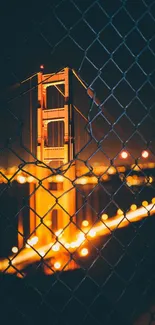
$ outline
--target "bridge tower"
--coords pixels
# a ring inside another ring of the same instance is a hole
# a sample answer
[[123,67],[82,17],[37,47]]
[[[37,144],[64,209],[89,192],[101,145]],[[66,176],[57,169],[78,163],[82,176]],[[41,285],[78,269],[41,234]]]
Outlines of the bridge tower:
[[[50,242],[53,235],[57,230],[65,228],[65,239],[69,238],[71,235],[71,228],[70,217],[74,216],[76,209],[76,200],[75,189],[72,184],[72,182],[75,178],[75,163],[73,162],[74,156],[74,124],[73,109],[71,99],[71,80],[70,82],[71,72],[68,67],[57,73],[49,74],[38,73],[38,99],[39,107],[37,113],[37,159],[51,168],[47,168],[41,163],[40,167],[36,167],[36,176],[39,181],[39,186],[37,186],[35,193],[35,203],[33,199],[30,200],[30,206],[34,207],[35,213],[30,210],[30,234],[36,227],[36,235],[38,236],[40,244],[45,244]],[[47,104],[48,100],[48,87],[53,87],[63,95],[63,107],[49,108]],[[50,127],[55,126],[57,128],[54,138],[60,136],[58,127],[61,123],[61,134],[63,134],[63,139],[60,144],[58,140],[53,146],[49,138],[51,136]],[[60,167],[57,174],[57,169],[53,169],[56,167]],[[56,172],[55,176],[50,176],[55,172]]]

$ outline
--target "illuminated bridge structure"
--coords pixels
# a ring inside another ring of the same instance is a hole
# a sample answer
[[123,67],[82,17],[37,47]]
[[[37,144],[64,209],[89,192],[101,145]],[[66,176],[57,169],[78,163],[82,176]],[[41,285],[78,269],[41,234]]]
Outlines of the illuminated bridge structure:
[[[36,189],[34,184],[30,182],[30,233],[37,235],[41,244],[47,244],[51,239],[56,231],[61,228],[66,228],[66,237],[71,236],[72,228],[70,218],[73,218],[76,211],[76,204],[75,189],[71,182],[75,179],[74,146],[74,128],[73,107],[71,101],[71,81],[70,79],[71,71],[68,67],[55,74],[44,74],[41,72],[38,73],[38,100],[39,106],[37,112],[37,143],[36,158],[40,163],[40,167],[32,167],[31,173],[39,180],[39,185]],[[51,87],[56,89],[58,93],[61,93],[61,107],[56,107],[48,107],[49,98],[48,97],[48,91]],[[23,220],[19,218],[18,234],[18,244],[19,248],[23,246],[23,238],[20,234],[23,228]],[[50,176],[56,172],[56,168],[59,168],[57,178],[64,180],[59,182],[50,181]],[[44,167],[49,166],[49,168]],[[50,168],[52,168],[52,173]]]
[[[130,210],[125,216],[119,208],[117,215],[112,218],[108,219],[108,215],[104,213],[100,219],[93,224],[87,215],[79,228],[77,224],[76,215],[77,208],[75,183],[83,185],[87,183],[94,184],[98,181],[96,177],[85,177],[83,170],[78,173],[83,175],[83,177],[76,178],[77,174],[74,158],[75,153],[74,114],[75,107],[72,102],[72,89],[71,78],[73,73],[82,84],[86,88],[75,72],[66,67],[58,73],[48,74],[38,73],[38,98],[37,121],[37,145],[36,152],[37,164],[28,165],[27,181],[29,184],[29,207],[30,205],[29,222],[30,228],[29,235],[25,243],[24,232],[24,223],[23,216],[19,214],[18,223],[18,247],[13,247],[12,251],[14,255],[6,259],[0,260],[0,271],[19,274],[29,264],[40,261],[43,257],[46,262],[44,266],[45,273],[50,274],[55,270],[66,269],[64,265],[68,265],[68,269],[78,267],[74,261],[74,257],[76,253],[83,258],[88,255],[89,251],[88,243],[95,240],[98,237],[109,234],[113,229],[127,226],[129,222],[134,222],[146,217],[155,213],[155,200],[154,197],[151,204],[143,204],[138,208],[133,204]],[[49,104],[49,89],[55,89],[61,96],[61,107],[57,102],[51,108]],[[107,181],[117,170],[112,166],[103,166],[100,171],[103,177],[102,181]],[[153,178],[145,179],[140,179],[129,176],[127,179],[128,187],[141,182],[145,184],[152,183]],[[17,172],[15,179],[21,183],[25,183],[25,176]],[[155,163],[148,163],[146,167],[154,168]],[[119,172],[125,172],[125,167],[118,167]],[[93,93],[89,90],[87,92],[90,97],[93,97]],[[136,170],[139,166],[133,166],[132,169]],[[31,126],[33,129],[33,121],[31,120]],[[99,106],[99,101],[95,103]],[[97,170],[93,172],[97,175]]]

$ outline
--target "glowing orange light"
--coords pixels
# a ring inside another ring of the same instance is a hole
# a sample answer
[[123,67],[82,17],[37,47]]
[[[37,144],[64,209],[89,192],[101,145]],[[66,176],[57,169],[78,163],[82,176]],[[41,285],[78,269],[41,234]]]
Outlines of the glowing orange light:
[[75,242],[71,242],[70,245],[71,248],[76,248],[77,247],[77,243]]
[[85,185],[87,182],[87,181],[86,177],[84,177],[79,180],[81,185]]
[[148,158],[149,154],[147,150],[144,150],[141,155],[142,155],[143,158]]
[[54,265],[55,269],[60,269],[61,265],[61,263],[59,262],[55,262]]
[[[116,227],[120,228],[128,226],[128,219],[132,222],[134,222],[142,219],[148,217],[148,210],[150,215],[153,215],[155,212],[155,205],[152,203],[147,206],[147,209],[144,207],[137,208],[136,205],[132,205],[136,207],[136,211],[131,211],[127,212],[126,217],[127,215],[127,219],[122,216],[118,216],[118,215],[112,218],[111,218],[103,223],[99,222],[92,230],[94,231],[96,235],[101,236],[108,234],[110,230],[115,229]],[[44,246],[40,246],[40,249],[37,251],[33,249],[26,250],[24,249],[17,254],[12,260],[12,264],[16,266],[20,265],[18,264],[23,264],[24,267],[25,264],[31,263],[31,261],[36,262],[40,260],[40,256],[38,255],[44,256],[44,258],[49,258],[49,252],[48,255],[49,250],[51,255],[50,256],[53,257],[52,250],[51,251],[50,250],[51,249],[51,243],[49,244]],[[7,269],[7,273],[15,273],[16,269],[12,268],[9,267],[9,263],[8,259],[2,259],[4,260],[0,260],[0,271],[3,271]],[[85,240],[85,235],[82,233],[77,234],[78,240],[72,243],[77,247],[81,246],[82,240]],[[61,268],[61,263],[57,261],[58,262],[54,262],[57,263],[55,269]],[[151,199],[155,202],[155,197]],[[71,247],[71,243],[68,243],[69,247]],[[67,242],[64,246],[66,247]]]
[[116,171],[115,167],[111,166],[108,170],[108,174],[112,175],[117,173],[116,172]]
[[63,229],[59,229],[59,230],[55,232],[55,235],[60,238],[62,237]]
[[129,154],[125,151],[122,151],[121,156],[121,158],[126,159],[127,159],[128,155]]
[[21,184],[27,183],[26,182],[26,178],[24,176],[20,175],[17,176],[17,181]]
[[152,183],[153,181],[153,177],[150,176],[148,180],[149,183]]
[[35,180],[33,176],[28,176],[27,179],[28,184],[29,183],[34,182],[34,180]]
[[56,175],[56,181],[59,182],[63,182],[64,179],[62,175]]
[[120,166],[117,168],[119,172],[125,172],[126,170],[125,166]]
[[83,220],[82,225],[82,226],[87,227],[89,224],[90,223],[86,220]]
[[79,233],[78,236],[78,240],[81,244],[85,239],[85,237],[84,233]]
[[96,231],[93,229],[91,229],[88,234],[90,237],[95,237],[96,235]]
[[123,211],[120,209],[118,209],[117,212],[118,215],[123,215]]
[[137,205],[136,204],[132,204],[130,208],[133,212],[134,211],[137,209]]
[[147,205],[148,207],[148,202],[147,201],[143,201],[142,204],[142,206],[146,207]]
[[155,203],[155,197],[154,198],[153,197],[151,201],[154,205]]
[[52,225],[52,221],[51,220],[47,220],[46,222],[45,220],[45,224],[49,227]]
[[65,243],[64,245],[67,249],[71,246],[70,245],[69,243]]
[[104,221],[108,219],[108,215],[106,214],[102,214],[101,219],[102,217],[103,222]]
[[18,249],[15,245],[13,248],[12,246],[12,251],[13,253],[17,253],[18,251]]
[[82,248],[80,252],[80,255],[83,256],[87,256],[88,254],[88,249],[86,248]]
[[27,240],[27,242],[26,247],[29,248],[31,247],[29,246],[33,246],[36,245],[38,241],[38,237],[36,236],[32,237],[32,238]]
[[53,245],[52,248],[53,251],[59,251],[60,247],[60,245],[61,244],[57,243]]
[[42,63],[40,66],[40,69],[44,69],[44,65]]
[[109,179],[109,176],[106,174],[104,174],[101,179],[105,181]]
[[45,253],[44,251],[39,251],[39,253],[42,257],[46,254]]

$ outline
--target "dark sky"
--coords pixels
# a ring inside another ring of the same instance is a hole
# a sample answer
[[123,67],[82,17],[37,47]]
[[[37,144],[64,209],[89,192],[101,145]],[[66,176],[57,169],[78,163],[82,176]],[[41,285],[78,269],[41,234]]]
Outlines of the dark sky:
[[[14,116],[6,111],[6,102],[26,89],[24,88],[9,88],[38,70],[41,63],[45,64],[45,73],[55,71],[67,65],[77,70],[87,85],[91,87],[104,105],[103,113],[92,124],[92,128],[94,139],[93,151],[97,149],[97,143],[109,132],[107,137],[103,140],[101,156],[113,158],[126,142],[126,147],[137,159],[142,149],[148,148],[154,151],[155,128],[154,130],[155,109],[154,105],[155,91],[155,1],[151,0],[128,1],[114,0],[105,1],[101,0],[97,1],[88,0],[62,1],[47,1],[41,5],[36,2],[7,2],[2,4],[0,13],[1,61],[1,77],[0,82],[1,92],[1,146],[5,144],[9,136],[19,137],[19,119],[21,119],[27,129],[29,98],[22,96],[22,102],[16,100],[9,108],[13,110]],[[75,87],[74,99],[81,110],[87,115],[90,102],[84,99],[84,95]],[[90,114],[91,119],[98,112],[98,108],[93,104]],[[87,150],[85,158],[89,156]],[[82,140],[79,145],[82,146]]]

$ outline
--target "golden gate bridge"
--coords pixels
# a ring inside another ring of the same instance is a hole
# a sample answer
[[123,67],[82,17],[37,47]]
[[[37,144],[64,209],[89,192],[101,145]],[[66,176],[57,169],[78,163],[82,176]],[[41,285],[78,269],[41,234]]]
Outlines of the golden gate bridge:
[[[0,183],[6,183],[15,180],[22,184],[29,182],[29,219],[30,223],[29,236],[25,243],[23,232],[24,225],[22,216],[18,221],[18,247],[12,247],[13,255],[6,259],[0,260],[0,271],[8,273],[16,273],[19,277],[22,273],[22,270],[28,265],[39,261],[43,259],[49,263],[45,262],[44,269],[45,273],[51,274],[56,270],[68,269],[73,269],[79,266],[74,259],[73,255],[77,250],[80,257],[83,258],[89,254],[88,242],[105,235],[109,234],[113,229],[126,227],[130,222],[135,222],[147,217],[155,213],[155,201],[154,197],[149,205],[147,201],[142,202],[142,206],[138,208],[134,203],[125,215],[122,210],[118,209],[117,215],[109,219],[107,214],[104,213],[98,221],[93,224],[88,215],[79,228],[76,221],[76,195],[75,184],[98,184],[98,175],[100,175],[100,181],[106,182],[117,172],[123,173],[127,169],[123,166],[99,166],[93,168],[93,176],[86,175],[90,172],[86,165],[76,170],[75,157],[74,110],[78,112],[87,123],[89,121],[71,101],[71,74],[72,72],[85,89],[87,88],[75,71],[68,68],[65,68],[57,73],[49,74],[38,73],[38,98],[39,106],[37,110],[37,134],[36,163],[24,164],[19,168],[13,167],[8,170],[1,169]],[[59,107],[51,109],[47,107],[48,98],[47,97],[49,87],[54,87],[62,96],[63,107]],[[126,182],[128,186],[143,184],[149,185],[154,181],[153,177],[139,177],[135,175],[126,177]],[[147,168],[151,169],[155,167],[155,162],[146,162],[142,164],[129,166],[131,169],[137,171]],[[95,97],[92,90],[88,89],[87,94],[93,99],[98,106],[101,104]],[[56,134],[57,140],[50,141],[49,137],[54,134],[54,125],[57,126]],[[121,153],[123,159],[127,159],[127,153],[124,149]],[[143,158],[148,158],[148,150],[142,152]],[[30,126],[32,135],[33,122],[31,117]],[[30,149],[32,152],[32,144],[33,140],[31,135]]]

